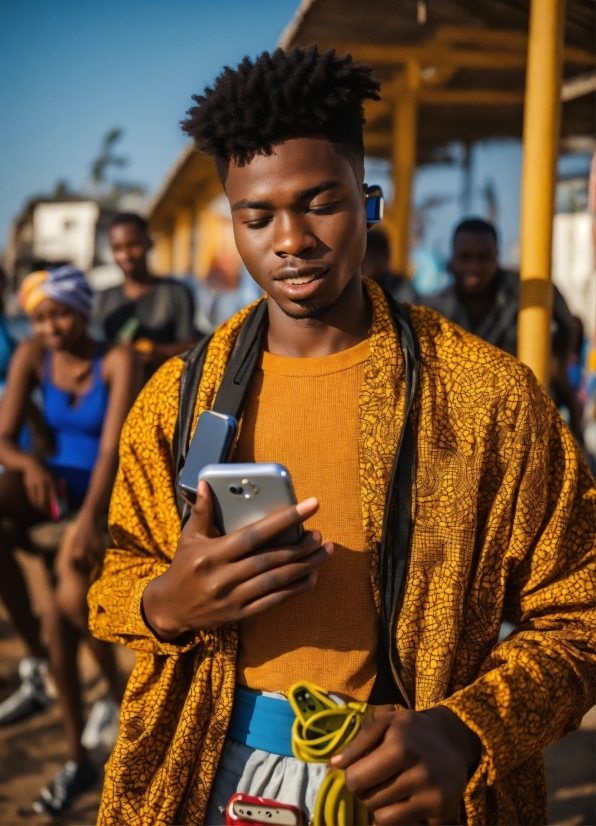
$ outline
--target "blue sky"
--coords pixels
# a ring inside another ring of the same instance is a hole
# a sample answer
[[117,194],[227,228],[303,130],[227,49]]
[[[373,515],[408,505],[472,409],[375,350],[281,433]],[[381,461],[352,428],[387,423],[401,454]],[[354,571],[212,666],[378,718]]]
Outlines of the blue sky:
[[88,178],[90,163],[108,129],[118,126],[126,131],[118,150],[132,159],[125,176],[153,188],[157,186],[186,142],[177,125],[191,102],[191,94],[202,91],[226,63],[235,64],[246,54],[254,55],[266,48],[274,48],[284,27],[292,17],[299,0],[0,0],[0,248],[4,245],[10,221],[31,195],[52,191],[57,180],[64,178],[76,189]]

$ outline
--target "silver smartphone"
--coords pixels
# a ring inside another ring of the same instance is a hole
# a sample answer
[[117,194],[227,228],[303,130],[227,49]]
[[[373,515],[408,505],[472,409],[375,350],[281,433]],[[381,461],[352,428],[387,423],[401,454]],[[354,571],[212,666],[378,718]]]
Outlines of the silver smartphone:
[[[206,465],[199,474],[199,481],[204,480],[209,484],[213,495],[216,528],[223,534],[229,534],[246,527],[265,517],[297,502],[289,472],[283,465],[274,463],[230,463]],[[272,547],[282,544],[296,544],[301,541],[303,534],[302,524],[299,524],[288,529],[262,547]]]

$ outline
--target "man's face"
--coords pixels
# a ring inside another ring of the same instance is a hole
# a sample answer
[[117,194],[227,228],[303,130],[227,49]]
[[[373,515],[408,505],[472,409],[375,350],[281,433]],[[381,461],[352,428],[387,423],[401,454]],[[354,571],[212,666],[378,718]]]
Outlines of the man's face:
[[236,245],[249,273],[286,315],[297,319],[320,317],[336,303],[348,283],[359,270],[366,247],[366,221],[364,188],[347,159],[336,152],[331,142],[323,138],[300,138],[289,140],[276,146],[271,156],[258,155],[243,168],[230,163],[225,189],[231,206]]
[[146,271],[146,256],[151,244],[149,237],[135,222],[119,224],[111,228],[109,235],[112,253],[116,263],[122,270],[126,276],[144,275]]
[[498,267],[498,253],[496,243],[490,233],[479,233],[459,232],[454,239],[452,257],[449,264],[449,268],[461,292],[468,295],[480,295],[488,290],[496,274]]

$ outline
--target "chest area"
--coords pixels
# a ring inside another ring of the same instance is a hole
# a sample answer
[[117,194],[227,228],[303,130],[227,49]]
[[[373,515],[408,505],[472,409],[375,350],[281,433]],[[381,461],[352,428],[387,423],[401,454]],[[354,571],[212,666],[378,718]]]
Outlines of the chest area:
[[85,392],[79,394],[62,389],[46,379],[42,384],[42,390],[44,401],[44,418],[52,430],[59,431],[79,432],[99,436],[101,432],[108,404],[108,390],[101,378],[99,369],[94,368],[91,385]]
[[298,500],[314,495],[320,500],[320,511],[306,527],[319,529],[352,547],[363,548],[360,474],[361,452],[360,396],[363,379],[363,364],[357,364],[341,372],[307,376],[283,375],[259,369],[247,397],[240,435],[234,461],[247,462],[278,462],[288,467]]

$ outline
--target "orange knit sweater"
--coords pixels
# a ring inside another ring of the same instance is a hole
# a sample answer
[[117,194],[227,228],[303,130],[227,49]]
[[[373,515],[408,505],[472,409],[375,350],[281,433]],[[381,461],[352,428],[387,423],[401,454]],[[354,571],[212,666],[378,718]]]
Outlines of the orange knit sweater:
[[367,701],[376,672],[375,658],[378,636],[378,616],[375,608],[364,535],[359,474],[360,432],[358,404],[369,347],[368,340],[348,350],[323,358],[288,358],[263,352],[260,367],[252,383],[234,461],[249,462],[280,462],[289,468],[298,500],[314,495],[320,500],[320,510],[305,527],[318,530],[336,545],[333,557],[321,567],[316,587],[310,593],[240,624],[237,670],[237,683],[255,689],[286,692],[297,680],[309,680],[329,690]]

